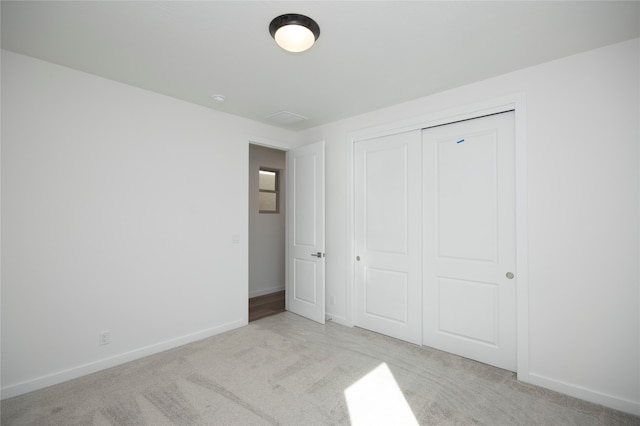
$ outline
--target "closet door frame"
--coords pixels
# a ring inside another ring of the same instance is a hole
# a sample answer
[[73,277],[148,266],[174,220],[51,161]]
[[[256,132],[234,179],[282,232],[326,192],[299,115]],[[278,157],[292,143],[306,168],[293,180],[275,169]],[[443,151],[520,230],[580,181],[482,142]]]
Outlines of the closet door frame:
[[346,146],[346,222],[345,243],[347,256],[346,263],[346,299],[347,310],[344,325],[353,326],[355,311],[354,291],[355,279],[355,230],[354,151],[356,142],[413,130],[417,130],[475,118],[511,110],[515,110],[515,187],[516,191],[515,204],[516,226],[516,269],[518,273],[517,288],[517,372],[518,380],[529,381],[529,344],[528,279],[528,269],[527,200],[526,116],[526,101],[524,93],[517,93],[503,97],[466,105],[387,124],[354,131],[348,134]]

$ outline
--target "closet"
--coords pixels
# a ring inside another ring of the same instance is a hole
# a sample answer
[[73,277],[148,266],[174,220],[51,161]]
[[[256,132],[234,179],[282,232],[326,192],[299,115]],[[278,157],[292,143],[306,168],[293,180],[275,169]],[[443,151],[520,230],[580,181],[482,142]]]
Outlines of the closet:
[[515,150],[514,111],[510,111],[438,126],[360,140],[354,144],[354,231],[355,236],[354,325],[414,343],[433,347],[513,371],[516,367],[515,199]]

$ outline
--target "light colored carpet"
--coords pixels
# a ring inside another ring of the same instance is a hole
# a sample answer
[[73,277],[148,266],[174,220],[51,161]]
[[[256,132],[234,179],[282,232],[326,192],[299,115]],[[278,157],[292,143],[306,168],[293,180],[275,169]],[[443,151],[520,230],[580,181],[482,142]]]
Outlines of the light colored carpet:
[[243,328],[48,388],[2,401],[1,425],[273,425],[420,424],[451,425],[483,424],[488,425],[640,425],[640,418],[588,403],[516,381],[513,373],[428,348],[422,348],[357,328],[349,328],[330,323],[322,326],[290,313],[284,313],[256,321]]

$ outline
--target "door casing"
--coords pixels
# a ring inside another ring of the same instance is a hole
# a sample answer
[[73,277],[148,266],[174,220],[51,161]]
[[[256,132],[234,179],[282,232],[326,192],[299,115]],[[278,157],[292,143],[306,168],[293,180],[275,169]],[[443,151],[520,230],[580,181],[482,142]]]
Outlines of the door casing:
[[[249,238],[249,184],[248,180],[249,160],[249,149],[250,145],[262,146],[287,152],[294,149],[304,146],[299,144],[290,144],[251,135],[248,135],[241,151],[242,179],[239,183],[241,189],[245,195],[242,200],[243,204],[242,210],[244,216],[240,219],[244,224],[244,235],[234,235],[233,240],[233,244],[239,244],[245,266],[242,270],[242,275],[241,279],[244,284],[241,288],[241,295],[240,300],[242,304],[239,308],[242,313],[241,321],[244,325],[248,325],[248,307],[246,303],[249,297],[249,278],[248,274],[249,266],[249,254],[248,250]],[[285,247],[285,291],[288,292],[290,288],[289,275],[287,271],[289,270],[289,221],[291,218],[288,214],[286,218],[285,235],[286,242]],[[285,309],[289,311],[289,297],[285,297]],[[289,168],[287,164],[285,171],[286,176],[286,170]],[[318,141],[324,144],[323,140]],[[281,207],[286,209],[286,205]]]

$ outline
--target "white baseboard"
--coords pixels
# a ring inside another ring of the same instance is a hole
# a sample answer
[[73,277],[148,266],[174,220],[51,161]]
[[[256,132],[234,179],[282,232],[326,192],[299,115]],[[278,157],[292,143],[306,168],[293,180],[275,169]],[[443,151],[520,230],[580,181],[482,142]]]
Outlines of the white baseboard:
[[565,394],[573,397],[635,415],[640,415],[640,401],[634,401],[621,398],[565,382],[560,381],[541,375],[533,373],[527,374],[518,374],[518,380],[532,384]]
[[254,290],[249,292],[249,298],[251,298],[265,295],[285,290],[285,286],[284,285],[276,287],[272,287],[267,289]]
[[0,389],[0,399],[4,399],[20,395],[64,382],[132,361],[138,359],[210,337],[248,324],[245,320],[237,320],[220,326],[204,330],[148,346],[107,358],[99,360],[82,365],[16,384],[7,386]]
[[348,323],[345,317],[328,313],[327,313],[325,317],[326,321],[331,321],[338,324],[349,327],[353,327],[351,326],[353,325]]

